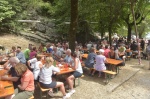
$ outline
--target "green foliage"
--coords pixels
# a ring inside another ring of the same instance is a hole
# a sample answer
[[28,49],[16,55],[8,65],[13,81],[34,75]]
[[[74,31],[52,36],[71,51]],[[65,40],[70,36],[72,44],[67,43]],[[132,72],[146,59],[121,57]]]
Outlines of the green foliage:
[[12,5],[10,5],[8,1],[4,0],[0,0],[0,21],[1,23],[4,19],[9,18],[10,18],[14,15],[15,15],[16,12],[14,11],[12,11]]

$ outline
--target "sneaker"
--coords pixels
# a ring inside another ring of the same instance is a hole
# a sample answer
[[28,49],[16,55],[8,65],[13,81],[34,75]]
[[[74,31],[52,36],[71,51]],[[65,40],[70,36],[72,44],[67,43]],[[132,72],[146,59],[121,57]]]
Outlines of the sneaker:
[[50,91],[48,92],[49,96],[53,97],[54,95],[52,91]]
[[64,97],[63,95],[63,99],[66,99],[70,97],[70,94],[68,92]]
[[70,96],[75,93],[75,90],[74,89],[69,92]]

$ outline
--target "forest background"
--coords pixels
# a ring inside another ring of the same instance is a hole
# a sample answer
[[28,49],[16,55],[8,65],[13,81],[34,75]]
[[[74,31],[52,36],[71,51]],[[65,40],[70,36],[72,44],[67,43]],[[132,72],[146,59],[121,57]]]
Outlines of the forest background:
[[[46,42],[50,41],[52,42],[65,41],[70,41],[71,45],[71,49],[74,45],[74,41],[76,40],[81,43],[84,43],[88,41],[95,41],[99,38],[96,38],[97,34],[104,38],[106,32],[109,34],[109,39],[115,33],[122,36],[126,37],[129,42],[131,39],[131,35],[136,35],[134,27],[134,22],[132,13],[131,8],[131,4],[134,3],[135,19],[137,27],[139,39],[143,37],[149,32],[150,18],[149,14],[150,10],[150,0],[0,0],[0,33],[9,33],[19,35],[24,35],[31,38],[35,39],[35,36],[39,40],[38,36],[42,37],[41,41]],[[17,20],[37,20],[41,23],[23,21],[23,23]]]

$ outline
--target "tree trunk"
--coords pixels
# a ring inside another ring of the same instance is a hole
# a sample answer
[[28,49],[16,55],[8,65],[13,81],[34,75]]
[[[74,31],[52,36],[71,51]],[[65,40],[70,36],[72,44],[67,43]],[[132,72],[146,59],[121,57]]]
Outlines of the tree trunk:
[[131,42],[131,35],[132,27],[129,23],[128,25],[128,30],[127,41],[130,42]]
[[109,41],[110,47],[112,44],[112,38],[111,40],[112,29],[111,24],[108,28],[109,36]]
[[72,51],[73,53],[75,49],[75,45],[76,35],[77,29],[78,15],[78,0],[71,0],[71,20],[69,32],[69,47]]

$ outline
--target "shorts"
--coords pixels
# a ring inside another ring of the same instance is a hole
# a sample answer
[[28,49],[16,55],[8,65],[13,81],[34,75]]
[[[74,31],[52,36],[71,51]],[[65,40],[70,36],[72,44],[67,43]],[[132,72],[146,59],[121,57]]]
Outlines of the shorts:
[[75,73],[74,71],[72,75],[76,78],[83,76],[81,75],[83,74],[77,71],[75,71]]
[[40,83],[41,87],[44,88],[55,88],[57,83],[56,81],[53,81],[49,84],[45,84],[41,82]]

